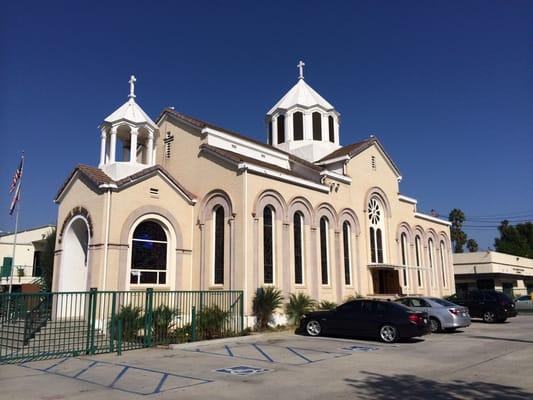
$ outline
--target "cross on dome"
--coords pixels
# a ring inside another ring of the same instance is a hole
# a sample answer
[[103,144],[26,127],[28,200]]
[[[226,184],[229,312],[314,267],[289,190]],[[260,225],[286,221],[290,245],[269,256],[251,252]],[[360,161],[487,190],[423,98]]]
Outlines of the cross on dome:
[[304,68],[305,64],[304,62],[300,60],[297,66],[298,69],[299,67],[299,79],[304,79],[303,70],[303,66]]
[[135,88],[135,85],[136,79],[134,75],[131,75],[129,82],[130,86],[130,93],[128,97],[130,98],[134,98],[136,97],[134,92]]

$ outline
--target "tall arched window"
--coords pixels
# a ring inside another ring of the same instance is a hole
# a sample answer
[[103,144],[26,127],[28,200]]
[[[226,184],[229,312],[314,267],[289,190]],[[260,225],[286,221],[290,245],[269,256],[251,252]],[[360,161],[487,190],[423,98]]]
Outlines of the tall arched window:
[[214,241],[213,245],[214,247],[213,251],[214,257],[214,284],[224,284],[224,275],[225,243],[225,215],[224,210],[222,206],[217,206],[214,211]]
[[368,205],[368,209],[367,209],[370,227],[370,236],[371,262],[374,263],[383,263],[385,258],[384,253],[383,237],[384,221],[384,214],[382,204],[375,198],[371,198]]
[[350,243],[351,231],[350,225],[346,220],[343,224],[343,245],[344,267],[344,271],[345,285],[351,285],[351,247]]
[[303,140],[304,136],[303,131],[304,131],[303,126],[303,116],[302,112],[295,112],[293,115],[293,134],[294,140]]
[[273,143],[273,130],[272,121],[270,121],[268,125],[268,144],[272,145]]
[[420,236],[417,235],[415,238],[415,258],[417,270],[417,281],[418,287],[423,287],[423,283],[421,269],[421,241]]
[[445,246],[444,241],[440,241],[440,254],[441,262],[442,278],[443,286],[445,287],[447,286],[446,275],[447,268],[446,261],[446,250]]
[[264,280],[264,284],[273,284],[274,256],[274,238],[273,231],[274,227],[273,222],[273,211],[270,206],[266,206],[263,211],[263,240]]
[[334,120],[332,116],[329,116],[328,119],[329,140],[331,143],[335,142],[334,125]]
[[434,243],[431,237],[428,241],[429,271],[431,283],[431,285],[433,288],[435,284],[434,279]]
[[408,263],[408,254],[407,250],[408,248],[407,241],[407,237],[405,233],[402,233],[400,238],[401,248],[401,260],[403,267],[404,265],[403,272],[403,285],[404,287],[408,287],[408,273],[407,269]]
[[280,114],[277,118],[277,143],[280,144],[285,142],[285,116]]
[[329,225],[327,217],[321,217],[320,222],[320,243],[321,265],[321,282],[324,286],[329,284],[329,242],[328,237]]
[[167,260],[167,246],[168,242],[166,233],[158,222],[152,220],[148,220],[139,224],[134,231],[132,241],[132,251],[130,284],[166,284]]
[[313,140],[322,140],[322,118],[321,114],[317,112],[313,112],[312,115]]
[[303,215],[299,212],[294,213],[293,224],[294,246],[294,262],[295,284],[303,284],[303,219]]

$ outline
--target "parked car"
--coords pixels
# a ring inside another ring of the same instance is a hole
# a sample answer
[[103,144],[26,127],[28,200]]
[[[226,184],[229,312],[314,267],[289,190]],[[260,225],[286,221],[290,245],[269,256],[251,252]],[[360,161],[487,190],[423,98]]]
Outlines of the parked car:
[[300,321],[300,330],[311,336],[334,334],[377,338],[387,343],[393,343],[400,339],[422,336],[429,333],[429,325],[427,313],[415,311],[398,303],[385,301],[365,299],[361,300],[355,300],[345,303],[330,311],[318,311],[309,313],[303,316]]
[[515,307],[517,311],[532,311],[533,313],[533,304],[532,295],[523,295],[525,296],[521,296],[516,299],[515,300]]
[[467,308],[458,305],[443,299],[431,297],[417,297],[405,297],[395,300],[399,303],[411,308],[416,311],[427,312],[429,319],[429,324],[431,332],[440,332],[443,330],[454,330],[458,328],[467,327],[472,323]]
[[513,301],[505,294],[501,292],[490,290],[484,291],[478,290],[475,290],[464,293],[457,293],[447,298],[447,300],[468,308],[471,317],[482,318],[484,322],[490,323],[497,322],[503,322],[508,318],[517,316],[517,312]]

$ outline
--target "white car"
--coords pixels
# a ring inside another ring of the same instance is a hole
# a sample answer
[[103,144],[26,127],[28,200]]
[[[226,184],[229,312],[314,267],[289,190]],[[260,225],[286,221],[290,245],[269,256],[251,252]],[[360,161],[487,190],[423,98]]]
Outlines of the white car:
[[518,312],[519,311],[533,311],[533,304],[532,295],[525,295],[515,299],[515,306]]

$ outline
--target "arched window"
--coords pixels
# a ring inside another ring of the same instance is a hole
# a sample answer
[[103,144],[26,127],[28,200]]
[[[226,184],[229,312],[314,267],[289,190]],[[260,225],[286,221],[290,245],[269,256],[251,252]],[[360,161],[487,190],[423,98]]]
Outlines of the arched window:
[[268,125],[268,144],[272,145],[273,143],[273,130],[272,121],[270,121]]
[[222,206],[217,206],[214,211],[214,258],[214,284],[224,284],[224,275],[225,243],[225,215],[224,210]]
[[166,233],[158,222],[151,220],[147,220],[139,224],[134,231],[132,241],[132,250],[131,267],[130,284],[166,284],[167,260],[167,246],[168,242]]
[[430,238],[428,241],[428,246],[429,266],[429,271],[431,283],[432,288],[435,284],[434,279],[434,244],[432,239]]
[[313,140],[322,140],[322,126],[321,122],[322,118],[321,114],[317,112],[313,112],[312,115]]
[[329,116],[328,119],[329,140],[331,143],[335,142],[334,125],[334,120],[332,116]]
[[446,263],[446,248],[443,240],[440,243],[440,254],[441,262],[442,278],[443,286],[445,287],[447,286],[446,275],[447,266]]
[[329,225],[328,221],[326,217],[322,217],[320,220],[320,243],[321,265],[321,281],[323,285],[329,285],[329,244],[328,235]]
[[405,233],[402,233],[400,238],[401,250],[401,260],[403,267],[404,265],[403,272],[403,285],[404,287],[408,287],[408,274],[407,270],[408,262],[408,257],[407,248],[408,250],[407,241],[407,237]]
[[303,219],[303,215],[299,212],[294,213],[293,224],[294,246],[294,262],[295,284],[303,284]]
[[304,136],[303,131],[304,131],[303,126],[303,116],[302,112],[295,112],[293,115],[293,127],[294,133],[293,131],[294,140],[303,140]]
[[285,116],[280,114],[277,118],[277,143],[280,144],[285,142]]
[[273,284],[274,256],[273,219],[273,211],[270,206],[266,206],[263,211],[263,248],[264,272],[264,284]]
[[415,238],[415,258],[417,270],[417,279],[418,287],[423,287],[423,283],[421,271],[421,243],[420,236],[417,235]]
[[368,205],[368,209],[367,209],[370,227],[370,236],[371,262],[374,263],[383,263],[385,258],[383,240],[384,218],[383,208],[380,202],[375,198],[371,198]]
[[351,285],[351,247],[350,243],[351,231],[350,225],[346,220],[343,224],[343,247],[344,265],[344,269],[345,285]]

